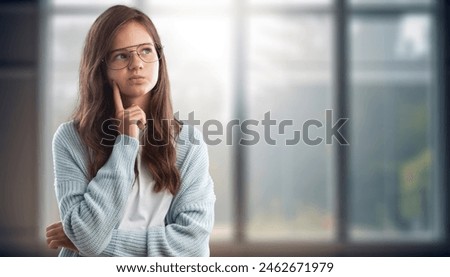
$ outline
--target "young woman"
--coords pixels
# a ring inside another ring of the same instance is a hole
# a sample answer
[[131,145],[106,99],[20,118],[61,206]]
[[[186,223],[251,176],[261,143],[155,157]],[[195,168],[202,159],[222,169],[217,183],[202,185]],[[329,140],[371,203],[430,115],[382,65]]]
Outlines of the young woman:
[[80,67],[79,83],[80,101],[72,120],[61,125],[54,135],[53,148],[56,197],[59,205],[61,221],[46,227],[47,243],[50,248],[56,249],[62,247],[59,256],[209,256],[209,238],[214,220],[214,201],[213,182],[210,176],[207,148],[199,131],[191,126],[184,125],[173,117],[166,63],[159,36],[151,20],[140,11],[124,6],[114,6],[105,11],[93,24],[87,36]]

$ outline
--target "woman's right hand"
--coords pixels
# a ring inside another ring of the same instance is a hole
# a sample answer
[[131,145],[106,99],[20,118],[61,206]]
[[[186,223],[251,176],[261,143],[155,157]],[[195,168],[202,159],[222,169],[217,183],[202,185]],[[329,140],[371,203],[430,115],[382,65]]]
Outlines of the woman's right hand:
[[56,222],[56,223],[49,225],[46,229],[47,246],[51,249],[57,249],[60,247],[64,247],[73,251],[77,253],[79,252],[75,245],[73,243],[67,236],[64,231],[63,227],[62,222]]
[[119,123],[118,130],[120,134],[124,134],[134,138],[139,139],[139,129],[144,129],[146,122],[146,114],[139,106],[134,104],[129,107],[125,109],[121,97],[120,90],[117,84],[118,83],[112,82],[113,88],[113,92],[115,107],[115,117]]

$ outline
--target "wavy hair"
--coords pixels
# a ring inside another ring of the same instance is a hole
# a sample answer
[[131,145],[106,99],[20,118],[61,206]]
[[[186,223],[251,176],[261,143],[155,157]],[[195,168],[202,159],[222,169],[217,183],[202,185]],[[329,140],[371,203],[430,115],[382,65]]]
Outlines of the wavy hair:
[[156,85],[150,92],[152,96],[147,110],[152,111],[147,116],[149,124],[145,130],[147,139],[142,151],[142,158],[156,183],[154,190],[158,192],[167,189],[174,195],[180,187],[180,175],[176,163],[176,140],[182,127],[180,122],[174,118],[166,63],[159,35],[154,25],[148,16],[136,9],[121,5],[117,5],[109,8],[98,17],[91,27],[87,35],[79,69],[79,98],[78,105],[74,113],[73,118],[76,128],[83,142],[87,147],[89,155],[88,171],[90,179],[94,178],[98,171],[106,162],[112,152],[114,141],[104,139],[118,136],[118,132],[107,127],[104,123],[113,118],[115,113],[112,87],[108,81],[106,67],[103,61],[110,50],[115,36],[120,28],[127,23],[133,21],[144,26],[154,41],[159,60],[159,73]]

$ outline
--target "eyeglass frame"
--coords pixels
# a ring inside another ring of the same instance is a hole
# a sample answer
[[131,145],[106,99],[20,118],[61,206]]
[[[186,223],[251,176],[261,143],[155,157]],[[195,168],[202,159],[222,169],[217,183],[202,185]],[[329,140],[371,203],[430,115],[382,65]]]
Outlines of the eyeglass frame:
[[[131,58],[132,52],[136,52],[136,54],[142,62],[147,63],[153,63],[157,61],[161,60],[160,50],[161,52],[163,47],[158,47],[153,44],[149,42],[135,45],[133,45],[122,48],[115,49],[107,52],[107,57],[113,53],[113,52],[118,51],[124,50],[128,51],[128,64],[125,66],[121,68],[111,68],[108,64],[107,59],[106,57],[102,59],[102,62],[105,63],[106,67],[112,70],[120,70],[130,66],[132,60]],[[139,47],[146,45],[150,45],[154,47],[157,55],[157,59],[153,61],[149,62],[144,61],[137,50],[138,50]],[[132,47],[136,47],[136,49],[129,51],[126,49]]]

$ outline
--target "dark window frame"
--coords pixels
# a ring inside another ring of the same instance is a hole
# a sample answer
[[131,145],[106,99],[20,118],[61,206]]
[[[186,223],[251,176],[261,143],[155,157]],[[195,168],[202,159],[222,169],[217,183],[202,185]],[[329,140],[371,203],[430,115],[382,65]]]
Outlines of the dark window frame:
[[[247,176],[246,160],[248,155],[246,148],[236,143],[242,138],[242,134],[237,134],[234,138],[234,162],[232,183],[235,202],[231,203],[233,207],[233,236],[230,242],[211,242],[211,256],[218,256],[445,256],[450,255],[450,220],[447,215],[450,208],[450,188],[446,185],[450,177],[448,168],[450,151],[446,146],[449,142],[450,132],[446,127],[450,122],[450,111],[448,110],[450,97],[446,91],[449,86],[450,74],[450,58],[448,52],[448,32],[450,4],[443,0],[436,0],[436,4],[430,6],[421,4],[384,6],[360,5],[350,7],[349,0],[335,0],[331,7],[309,7],[305,8],[264,6],[250,7],[247,1],[233,0],[231,9],[235,25],[234,34],[236,43],[234,51],[237,57],[233,72],[234,86],[234,117],[243,120],[246,114],[244,102],[246,90],[245,86],[247,62],[245,55],[245,23],[249,15],[253,13],[274,14],[314,14],[327,13],[334,17],[334,82],[335,88],[333,94],[337,117],[349,117],[348,72],[348,43],[347,26],[351,15],[374,15],[411,13],[430,13],[436,26],[435,49],[438,63],[436,69],[437,75],[438,107],[441,112],[439,126],[443,126],[438,135],[439,144],[442,150],[439,158],[440,185],[442,190],[444,240],[436,243],[382,243],[350,242],[348,236],[348,167],[351,147],[335,145],[336,181],[336,226],[334,242],[293,242],[281,243],[277,242],[253,243],[246,240],[246,225],[247,217],[246,206],[248,195],[245,185]],[[45,15],[78,14],[97,14],[105,9],[101,7],[56,7],[50,6]],[[144,7],[144,1],[136,0],[132,3],[137,7]],[[348,131],[342,130],[344,137]],[[163,12],[171,12],[165,8]]]

